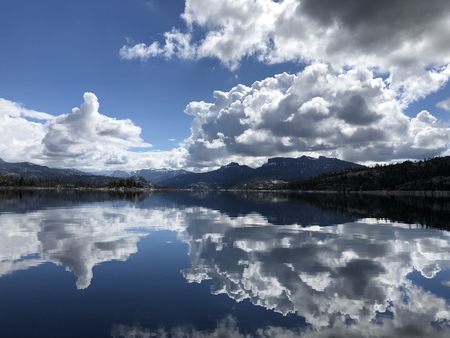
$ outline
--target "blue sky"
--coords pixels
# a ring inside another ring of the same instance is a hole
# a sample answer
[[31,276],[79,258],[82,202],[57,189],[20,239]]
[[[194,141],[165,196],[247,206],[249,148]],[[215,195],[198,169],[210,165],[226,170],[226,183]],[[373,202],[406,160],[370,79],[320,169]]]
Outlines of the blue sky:
[[2,0],[0,8],[0,158],[11,162],[28,161],[55,167],[73,167],[88,171],[171,167],[205,170],[235,161],[256,166],[275,156],[325,155],[362,163],[387,162],[447,155],[450,133],[448,125],[450,61],[450,4],[446,1],[366,1],[363,7],[360,1],[300,0],[185,1],[115,0],[86,1],[58,0],[25,1]]

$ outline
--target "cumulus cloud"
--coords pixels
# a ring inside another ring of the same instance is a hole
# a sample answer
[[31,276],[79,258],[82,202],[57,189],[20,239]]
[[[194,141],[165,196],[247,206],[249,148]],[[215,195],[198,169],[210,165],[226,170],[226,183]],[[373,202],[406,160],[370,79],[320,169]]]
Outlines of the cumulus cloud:
[[11,159],[15,158],[20,159],[32,158],[40,155],[42,151],[41,140],[45,132],[44,122],[50,120],[54,117],[45,113],[33,110],[27,109],[21,104],[0,98],[0,154],[3,159]]
[[419,112],[415,118],[409,118],[403,112],[403,103],[399,101],[397,93],[386,80],[376,76],[373,71],[364,68],[342,69],[336,70],[324,63],[314,63],[295,75],[283,73],[254,83],[250,86],[238,85],[228,92],[214,91],[215,103],[193,102],[186,107],[185,112],[194,117],[191,136],[186,143],[193,161],[222,164],[233,157],[253,157],[249,161],[268,156],[275,156],[282,154],[293,156],[306,153],[327,155],[354,161],[388,161],[408,158],[419,159],[444,154],[450,141],[450,128],[441,124],[427,111]]
[[[179,168],[213,167],[233,161],[257,166],[272,156],[322,155],[363,162],[391,161],[448,155],[449,128],[438,121],[423,120],[424,113],[432,115],[432,111],[417,112],[414,118],[407,117],[404,112],[412,103],[442,88],[450,77],[450,43],[446,33],[450,28],[450,3],[446,0],[435,0],[429,3],[419,0],[368,1],[346,0],[337,2],[330,0],[245,0],[241,1],[203,0],[186,0],[183,14],[184,27],[175,27],[162,34],[162,39],[123,46],[120,51],[121,58],[147,60],[154,57],[192,59],[215,58],[231,70],[236,70],[245,58],[268,64],[295,62],[306,68],[297,74],[281,74],[258,81],[249,86],[239,85],[226,92],[214,91],[214,103],[192,102],[186,106],[186,113],[193,116],[190,137],[182,143],[182,147],[166,152],[130,152],[130,148],[150,147],[140,137],[140,128],[128,120],[115,120],[99,113],[98,101],[88,92],[82,106],[71,113],[56,117],[25,109],[16,103],[4,100],[0,101],[0,152],[5,159],[26,159],[37,163],[90,169],[110,167],[129,169],[172,167]],[[441,101],[437,107],[449,109],[448,101]],[[29,122],[28,118],[45,119],[46,123]]]
[[231,69],[236,69],[243,58],[252,57],[264,63],[280,63],[288,61],[307,62],[318,60],[338,66],[354,66],[375,67],[381,71],[392,73],[392,81],[397,81],[399,86],[411,83],[405,79],[415,75],[426,76],[434,72],[426,67],[432,67],[438,74],[444,70],[439,67],[448,65],[450,61],[448,50],[450,46],[445,33],[449,28],[450,5],[444,0],[436,0],[428,4],[420,0],[408,1],[403,0],[362,2],[355,0],[348,0],[337,2],[330,0],[287,0],[281,1],[265,0],[225,1],[185,0],[185,12],[181,15],[186,24],[184,31],[175,28],[164,34],[164,45],[155,40],[148,46],[142,43],[122,47],[121,54],[124,59],[140,58],[144,60],[157,56],[197,59],[207,57],[216,58]]
[[127,149],[133,147],[149,147],[150,145],[143,142],[139,135],[141,131],[140,127],[136,126],[129,120],[117,120],[106,116],[99,113],[99,103],[97,97],[92,93],[84,93],[84,102],[80,108],[74,108],[71,114],[66,114],[58,116],[47,123],[47,129],[42,141],[44,148],[44,154],[49,157],[77,157],[94,158],[102,154],[107,154],[111,152],[107,149]]
[[[186,143],[191,155],[191,163],[199,162],[203,165],[220,165],[247,156],[245,164],[260,164],[264,158],[277,155],[316,154],[335,156],[354,161],[385,161],[420,158],[446,154],[450,130],[436,121],[431,124],[422,124],[425,130],[418,130],[417,118],[411,120],[402,112],[412,103],[442,88],[450,77],[450,45],[445,33],[450,29],[450,6],[447,0],[438,0],[428,3],[418,0],[373,1],[291,0],[278,1],[268,0],[222,1],[186,0],[182,16],[186,25],[185,29],[175,28],[165,34],[164,42],[154,41],[148,45],[123,46],[120,53],[124,59],[138,58],[145,60],[151,57],[163,56],[168,59],[176,57],[196,60],[207,57],[215,58],[233,71],[239,67],[243,59],[252,58],[262,63],[275,64],[291,61],[307,66],[305,70],[296,75],[281,74],[257,82],[250,87],[240,85],[227,92],[214,92],[215,103],[191,102],[185,112],[194,117],[191,136]],[[435,137],[439,140],[434,146],[428,141]],[[447,105],[445,100],[437,106],[446,109]]]
[[[54,116],[45,113],[27,109],[17,103],[0,98],[0,154],[5,161],[16,162],[27,161],[57,167],[69,167],[95,171],[110,168],[121,168],[127,170],[139,169],[151,167],[173,167],[177,168],[182,166],[187,153],[186,149],[180,148],[165,152],[149,151],[151,145],[140,138],[141,128],[128,119],[120,120],[99,113],[99,102],[95,94],[87,92],[83,95],[84,101],[79,108],[73,108],[71,113]],[[138,148],[140,152],[130,150]]]

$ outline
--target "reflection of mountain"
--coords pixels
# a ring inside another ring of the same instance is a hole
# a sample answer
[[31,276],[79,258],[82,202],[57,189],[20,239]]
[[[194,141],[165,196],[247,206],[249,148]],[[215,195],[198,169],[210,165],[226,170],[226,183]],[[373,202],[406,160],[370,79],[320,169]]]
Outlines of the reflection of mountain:
[[235,194],[227,192],[198,192],[193,194],[179,192],[181,193],[172,193],[160,194],[159,196],[177,205],[188,206],[197,206],[220,211],[231,217],[236,217],[242,215],[248,215],[254,213],[261,215],[271,223],[280,225],[291,224],[298,224],[302,226],[317,225],[333,225],[353,221],[356,217],[343,215],[342,213],[331,211],[325,211],[315,206],[312,206],[305,203],[293,203],[293,196],[286,194],[252,193],[240,192]]

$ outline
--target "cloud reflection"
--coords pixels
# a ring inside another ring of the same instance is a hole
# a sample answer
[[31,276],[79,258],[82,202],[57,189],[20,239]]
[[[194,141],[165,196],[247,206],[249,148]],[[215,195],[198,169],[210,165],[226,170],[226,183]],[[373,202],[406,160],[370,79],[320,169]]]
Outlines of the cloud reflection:
[[124,261],[137,251],[137,244],[142,237],[148,235],[152,230],[159,229],[180,230],[177,223],[171,223],[168,219],[176,218],[177,210],[167,211],[155,209],[149,210],[136,208],[131,204],[114,205],[113,203],[83,205],[72,208],[51,208],[23,214],[0,214],[0,221],[2,225],[0,233],[0,276],[6,275],[21,270],[48,262],[63,266],[77,277],[76,287],[83,290],[89,286],[93,277],[93,269],[96,265],[113,260]]
[[[143,338],[157,337],[162,338],[210,338],[216,337],[239,338],[291,338],[295,337],[310,338],[350,338],[373,337],[437,337],[447,337],[448,331],[440,329],[437,330],[429,326],[425,327],[419,327],[419,324],[400,328],[395,328],[389,322],[385,325],[346,325],[339,322],[334,326],[325,328],[320,331],[314,329],[286,328],[274,326],[268,326],[257,330],[253,334],[244,333],[239,330],[239,322],[233,317],[230,316],[218,322],[217,327],[213,330],[200,330],[190,326],[182,326],[169,329],[161,328],[154,330],[136,325],[132,326],[124,325],[114,325],[111,331],[111,337],[116,338],[134,338],[138,337]],[[442,327],[442,323],[438,324]]]
[[375,222],[372,218],[357,222],[342,224],[332,227],[299,228],[294,225],[282,227],[257,225],[241,227],[229,226],[224,228],[222,234],[204,233],[199,235],[195,220],[188,227],[191,267],[181,272],[189,282],[212,281],[211,293],[216,294],[226,294],[237,301],[249,299],[252,303],[283,314],[294,313],[305,317],[308,323],[317,328],[338,327],[347,327],[349,322],[365,327],[380,323],[386,328],[401,336],[401,330],[407,327],[422,334],[432,325],[448,327],[447,322],[450,318],[450,312],[446,300],[424,290],[412,282],[408,276],[416,269],[424,278],[434,278],[439,271],[449,268],[449,233],[388,222]]
[[[413,272],[420,273],[423,279],[433,279],[443,270],[450,270],[448,249],[450,242],[449,232],[378,220],[371,218],[329,226],[319,225],[304,227],[300,224],[274,224],[257,212],[229,215],[220,211],[196,205],[169,203],[152,207],[148,200],[143,203],[112,202],[94,203],[68,208],[54,207],[23,214],[6,213],[0,214],[0,276],[49,262],[63,266],[77,277],[76,288],[83,289],[89,286],[93,277],[93,268],[101,263],[115,260],[124,261],[137,251],[138,240],[156,230],[176,231],[180,240],[188,244],[191,267],[181,272],[188,282],[212,281],[212,294],[224,294],[239,302],[246,299],[256,305],[284,314],[294,313],[305,318],[315,331],[301,332],[307,337],[324,337],[331,333],[344,336],[362,336],[361,332],[409,337],[448,332],[450,311],[447,300],[422,288],[410,277]],[[263,337],[288,337],[297,333],[274,327],[269,327],[260,332]],[[123,326],[116,335],[126,337],[128,331],[137,329]],[[227,327],[234,337],[242,336],[229,321]],[[192,336],[210,337],[209,332],[199,332],[191,328]],[[152,331],[143,329],[145,334],[151,338]],[[165,330],[166,336],[177,336]]]

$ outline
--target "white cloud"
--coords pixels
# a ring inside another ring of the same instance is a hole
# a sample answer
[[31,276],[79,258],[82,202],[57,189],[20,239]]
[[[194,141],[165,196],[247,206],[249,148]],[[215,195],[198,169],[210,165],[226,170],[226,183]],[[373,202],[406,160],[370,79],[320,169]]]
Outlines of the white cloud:
[[[51,120],[53,116],[45,113],[24,108],[21,104],[0,98],[0,156],[4,159],[30,159],[40,155],[42,151],[41,141],[45,131],[44,124],[46,120]],[[29,120],[31,119],[45,121],[43,122],[34,122]]]
[[[446,154],[447,146],[450,141],[450,130],[427,111],[420,112],[416,118],[409,119],[402,111],[403,105],[388,81],[378,77],[371,71],[363,68],[344,69],[335,70],[324,63],[314,63],[295,75],[284,73],[255,82],[251,87],[239,85],[227,92],[217,91],[213,93],[215,103],[192,102],[187,105],[185,112],[193,117],[190,137],[182,142],[181,146],[170,151],[157,151],[147,150],[151,146],[140,138],[141,129],[129,120],[120,120],[101,114],[98,99],[93,93],[85,93],[82,105],[68,114],[54,116],[25,109],[18,104],[4,99],[0,102],[0,153],[4,160],[12,162],[28,161],[55,167],[70,167],[88,171],[96,171],[108,168],[129,170],[147,168],[184,168],[191,169],[223,165],[233,161],[256,166],[275,156],[298,156],[303,154],[332,156],[352,161],[388,161],[412,158],[417,159]],[[36,122],[25,119],[30,116],[44,118],[44,122]]]
[[141,43],[134,46],[124,46],[121,50],[122,57],[126,59],[137,58],[146,59],[157,56],[197,59],[207,57],[216,58],[231,69],[236,69],[244,58],[251,57],[266,63],[280,63],[291,61],[310,63],[319,60],[337,67],[352,66],[375,68],[390,75],[392,86],[406,91],[405,97],[409,100],[418,98],[430,92],[428,78],[441,77],[444,82],[450,77],[444,67],[450,63],[449,44],[446,33],[450,28],[450,4],[445,0],[435,0],[430,3],[416,0],[406,2],[402,0],[362,3],[356,0],[346,0],[338,2],[327,0],[286,0],[282,1],[264,0],[223,1],[219,0],[186,0],[182,17],[187,25],[184,32],[175,28],[164,34],[164,46],[155,41],[148,46]]
[[124,46],[120,51],[121,58],[128,59],[139,58],[143,60],[147,60],[148,58],[156,56],[160,56],[162,53],[158,42],[154,42],[149,47],[142,43],[137,44],[132,47],[128,47]]
[[[186,150],[182,148],[161,152],[148,150],[151,146],[140,138],[141,128],[137,126],[130,120],[118,120],[99,113],[99,103],[97,97],[92,93],[85,93],[81,107],[73,109],[71,113],[55,116],[23,108],[20,104],[0,98],[0,153],[3,160],[11,162],[19,162],[26,161],[56,167],[68,167],[91,171],[96,171],[109,168],[132,170],[150,167],[154,168],[169,167],[179,168],[185,164]],[[31,121],[26,118],[40,119],[44,121]],[[143,150],[139,152],[129,150],[138,148]]]
[[164,33],[165,40],[165,44],[163,47],[156,41],[149,45],[142,43],[137,44],[131,47],[127,46],[123,46],[120,50],[120,55],[123,59],[127,59],[129,60],[137,58],[144,60],[146,60],[152,57],[157,57],[161,56],[169,59],[175,56],[186,59],[190,59],[195,58],[196,51],[194,47],[191,46],[191,38],[190,34],[186,34],[174,29],[172,31]]
[[50,157],[54,156],[61,157],[68,153],[70,157],[82,156],[92,157],[113,148],[149,147],[150,145],[143,142],[139,135],[141,131],[140,127],[135,126],[130,120],[118,120],[99,114],[99,103],[96,96],[91,93],[84,93],[84,102],[80,108],[74,108],[71,114],[65,114],[57,117],[48,122],[46,134],[43,139],[43,143],[45,147],[45,155]]
[[450,137],[450,128],[439,123],[436,118],[426,111],[419,112],[416,118],[410,119],[403,112],[403,102],[398,100],[397,92],[392,89],[389,81],[376,76],[372,71],[363,68],[341,69],[336,70],[322,63],[314,63],[295,75],[281,74],[256,82],[250,87],[240,85],[233,88],[228,92],[214,92],[215,103],[193,102],[186,107],[185,112],[194,117],[191,136],[186,142],[192,161],[203,163],[225,164],[233,157],[242,157],[241,162],[252,161],[282,154],[292,156],[306,153],[332,156],[353,161],[389,161],[409,158],[418,159],[440,155],[446,152]]
[[442,101],[438,102],[436,106],[445,110],[450,111],[450,97],[449,99]]
[[41,120],[49,120],[53,118],[52,115],[37,111],[24,108],[21,104],[4,99],[0,97],[0,116],[19,117],[26,117]]
[[[224,164],[235,158],[248,164],[259,164],[268,157],[282,154],[288,156],[306,153],[340,157],[354,161],[385,161],[429,157],[446,154],[450,129],[437,123],[422,124],[408,118],[403,112],[411,103],[441,89],[450,79],[450,43],[445,33],[450,29],[450,3],[445,0],[437,0],[427,3],[420,0],[406,1],[402,0],[361,2],[357,0],[334,1],[330,0],[259,0],[227,1],[185,0],[185,11],[181,16],[187,26],[182,30],[176,27],[165,33],[164,44],[154,41],[147,45],[124,46],[121,51],[122,57],[128,59],[162,56],[169,59],[176,57],[196,60],[207,57],[215,58],[232,70],[238,69],[243,59],[252,58],[268,65],[290,61],[306,65],[306,70],[296,75],[281,74],[257,82],[250,87],[240,85],[227,92],[214,92],[215,103],[191,102],[186,109],[187,114],[194,116],[191,136],[185,143],[191,155],[189,163],[210,166]],[[445,101],[438,105],[446,108]],[[430,141],[437,137],[435,145]]]

